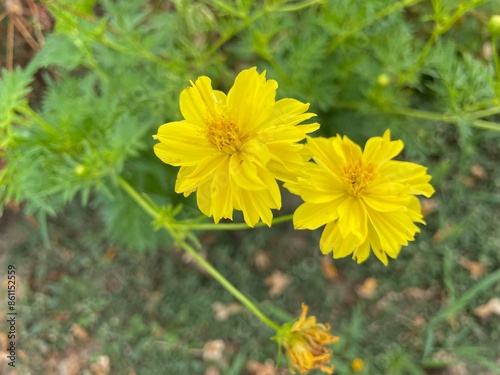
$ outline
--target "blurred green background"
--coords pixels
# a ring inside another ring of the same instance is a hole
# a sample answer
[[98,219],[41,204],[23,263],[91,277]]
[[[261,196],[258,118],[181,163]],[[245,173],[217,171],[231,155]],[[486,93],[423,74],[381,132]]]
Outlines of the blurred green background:
[[[316,135],[346,134],[360,144],[388,129],[406,144],[402,158],[428,166],[437,194],[422,203],[427,225],[387,268],[373,257],[359,266],[350,259],[332,260],[319,254],[319,232],[294,231],[291,223],[233,232],[199,233],[203,255],[238,288],[257,302],[275,320],[284,322],[298,316],[303,301],[320,321],[328,321],[342,342],[333,346],[336,374],[352,374],[351,361],[360,357],[366,364],[361,374],[463,375],[500,373],[500,116],[499,18],[490,18],[500,11],[500,1],[419,0],[257,1],[237,0],[173,1],[19,0],[0,4],[0,59],[4,67],[0,79],[0,200],[4,209],[0,222],[0,264],[5,276],[8,263],[16,265],[18,280],[18,356],[15,370],[0,362],[0,374],[194,374],[287,374],[286,360],[276,368],[277,347],[269,339],[274,333],[238,306],[230,295],[173,245],[166,232],[152,230],[151,220],[117,185],[119,175],[160,204],[183,204],[180,219],[200,216],[194,200],[174,194],[176,170],[154,157],[152,135],[162,123],[181,119],[178,103],[180,91],[202,74],[210,77],[214,87],[227,92],[239,70],[254,66],[279,82],[278,98],[292,97],[309,103],[322,127]],[[301,200],[283,191],[284,207],[275,216],[292,213]],[[5,350],[7,326],[3,314],[0,325],[0,349]],[[0,312],[6,311],[6,297]]]

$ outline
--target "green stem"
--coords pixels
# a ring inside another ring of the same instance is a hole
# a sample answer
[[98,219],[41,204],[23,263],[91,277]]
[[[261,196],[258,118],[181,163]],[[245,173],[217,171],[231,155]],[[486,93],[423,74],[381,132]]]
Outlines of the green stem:
[[497,35],[493,35],[492,38],[492,52],[494,60],[494,62],[496,77],[497,82],[500,82],[500,63],[498,53],[498,46],[497,48],[498,39]]
[[[200,224],[189,224],[189,229],[194,230],[230,230],[249,229],[248,225],[245,223],[224,223],[220,224],[208,223],[202,223]],[[272,224],[277,224],[289,221],[291,221],[293,217],[293,214],[288,215],[284,215],[273,219]],[[263,227],[268,225],[262,222],[258,222],[254,227]]]
[[32,119],[36,122],[49,134],[56,137],[57,138],[59,138],[60,134],[47,122],[37,113],[27,104],[26,104],[19,108],[25,115],[26,115]]
[[228,291],[245,306],[264,323],[276,331],[278,331],[280,327],[263,313],[261,310],[256,307],[254,303],[235,287],[223,276],[192,247],[184,241],[180,241],[178,244],[188,253]]
[[232,38],[236,35],[244,30],[249,26],[260,18],[266,15],[269,11],[265,6],[263,9],[257,12],[249,18],[248,17],[238,26],[228,32],[222,36],[207,50],[203,56],[202,61],[206,61],[210,57]]
[[448,16],[443,13],[442,5],[441,1],[436,1],[434,5],[434,17],[436,22],[434,28],[430,37],[421,51],[419,57],[415,63],[402,78],[398,84],[403,87],[422,66],[427,56],[439,37],[446,32],[468,11],[484,2],[484,0],[472,0],[474,1],[461,2],[457,9],[452,15]]
[[121,177],[119,177],[118,181],[120,185],[130,196],[137,203],[154,219],[156,219],[159,217],[159,213],[132,187],[126,180]]
[[[189,254],[214,278],[230,293],[264,323],[276,331],[280,328],[280,326],[267,317],[253,302],[235,287],[207,261],[202,257],[199,254],[194,248],[184,241],[183,237],[170,226],[165,225],[164,228],[168,230],[178,245],[184,249]],[[122,177],[118,177],[118,181],[120,185],[130,196],[140,206],[154,219],[158,219],[160,215],[154,207],[126,181]]]
[[357,33],[364,28],[377,21],[383,18],[388,16],[393,13],[400,10],[417,4],[424,0],[403,0],[390,5],[374,14],[371,18],[362,21],[355,24],[348,30],[342,33],[334,39],[328,48],[328,53],[330,53],[334,50],[348,38],[348,37]]
[[[385,113],[386,113],[434,121],[438,121],[456,124],[463,120],[474,120],[470,122],[474,127],[489,130],[500,131],[500,124],[493,122],[477,119],[481,113],[487,115],[498,113],[498,107],[493,107],[487,110],[482,111],[472,112],[469,114],[465,114],[461,117],[456,115],[447,115],[434,112],[401,107],[385,107],[380,110]],[[344,102],[339,102],[335,103],[335,107],[356,110],[360,110],[364,107],[359,103],[351,101],[346,101]]]

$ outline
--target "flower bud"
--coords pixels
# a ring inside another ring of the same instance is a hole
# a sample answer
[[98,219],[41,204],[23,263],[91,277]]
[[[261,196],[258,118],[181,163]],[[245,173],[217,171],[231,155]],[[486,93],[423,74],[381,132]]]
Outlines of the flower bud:
[[499,36],[500,34],[500,15],[493,15],[490,19],[489,23],[488,24],[488,29],[492,36]]
[[386,87],[391,83],[391,79],[389,75],[384,73],[381,74],[377,76],[377,85],[381,87]]
[[74,173],[78,176],[82,176],[85,173],[86,169],[84,165],[78,164],[74,169]]

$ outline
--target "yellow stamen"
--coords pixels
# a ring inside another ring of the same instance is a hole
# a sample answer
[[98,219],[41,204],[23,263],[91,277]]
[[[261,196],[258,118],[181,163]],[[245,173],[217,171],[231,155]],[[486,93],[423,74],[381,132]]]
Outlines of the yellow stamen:
[[221,108],[216,108],[220,110],[218,112],[214,107],[213,111],[209,111],[206,121],[207,128],[208,130],[206,134],[207,138],[216,148],[229,154],[232,154],[237,151],[241,144],[238,133],[239,131],[237,124],[229,118],[225,110]]
[[359,160],[343,166],[341,175],[342,179],[347,186],[349,194],[355,196],[359,196],[362,192],[375,177],[376,174],[375,165],[370,163],[371,164],[363,165],[361,158]]

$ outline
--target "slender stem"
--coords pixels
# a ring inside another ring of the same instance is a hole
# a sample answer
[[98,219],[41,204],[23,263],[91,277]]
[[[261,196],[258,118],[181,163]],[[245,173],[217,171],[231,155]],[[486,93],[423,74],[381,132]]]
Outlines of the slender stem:
[[199,254],[195,249],[185,242],[182,241],[178,244],[188,253],[213,277],[228,291],[245,306],[264,323],[273,329],[277,331],[280,327],[263,313],[260,309],[257,308],[253,302],[242,293],[235,287],[223,276],[208,262],[202,257]]
[[436,22],[434,28],[430,37],[421,51],[419,57],[415,63],[402,78],[399,83],[400,86],[404,86],[408,81],[422,66],[427,56],[439,37],[446,32],[468,11],[481,4],[485,0],[472,0],[474,1],[461,2],[455,12],[449,16],[444,14],[441,1],[435,1],[433,5],[434,7],[434,17]]
[[244,30],[249,26],[260,18],[268,14],[269,10],[264,7],[263,9],[257,12],[252,16],[247,18],[239,25],[234,28],[223,35],[216,41],[212,44],[210,48],[204,53],[202,61],[206,61],[210,57],[226,43],[232,38],[236,35]]
[[140,206],[151,216],[156,220],[159,216],[158,212],[149,204],[147,202],[128,182],[121,177],[119,177],[118,181],[119,183],[122,187],[139,205]]
[[332,41],[328,48],[328,52],[330,53],[334,50],[341,44],[350,36],[355,34],[364,28],[377,21],[391,14],[400,10],[417,4],[424,0],[404,0],[392,4],[385,8],[377,12],[371,17],[369,19],[358,22],[352,26],[347,31],[343,32]]
[[[235,287],[206,260],[202,257],[199,254],[194,248],[184,241],[180,234],[171,227],[164,224],[164,228],[167,229],[174,238],[179,246],[183,248],[190,255],[213,277],[230,293],[245,306],[264,323],[276,331],[280,328],[280,326],[267,317],[253,302]],[[120,185],[130,196],[133,199],[151,216],[156,220],[160,215],[152,205],[127,182],[121,177],[119,177],[118,181]]]
[[497,82],[500,82],[500,63],[498,53],[498,46],[497,48],[498,39],[497,35],[493,35],[495,36],[492,36],[492,51],[494,62],[496,77]]
[[[466,114],[467,119],[471,120],[480,119],[484,117],[487,117],[495,115],[500,113],[500,106],[497,106],[489,108],[482,110],[480,110],[472,112]],[[499,81],[500,79],[500,70],[499,72]]]
[[[461,117],[457,115],[447,115],[429,111],[400,107],[385,107],[380,110],[386,113],[411,117],[434,121],[438,121],[456,124],[461,120],[473,120],[471,123],[474,127],[491,130],[500,131],[500,124],[493,122],[477,119],[480,112],[486,115],[485,116],[497,113],[498,107],[494,107],[484,111],[471,112],[469,118],[469,114],[465,114]],[[363,108],[363,105],[357,102],[349,101],[339,102],[335,103],[335,107],[355,110],[359,110]]]
[[26,103],[26,104],[19,108],[19,110],[29,117],[35,121],[48,133],[58,138],[60,135],[57,131],[36,112]]
[[[224,223],[220,224],[208,223],[202,223],[200,224],[189,224],[189,229],[194,230],[232,230],[247,229],[250,227],[245,223]],[[291,221],[293,217],[293,214],[288,215],[284,215],[273,219],[272,224],[277,224],[289,221]],[[258,222],[254,227],[263,227],[268,225],[262,222]]]

